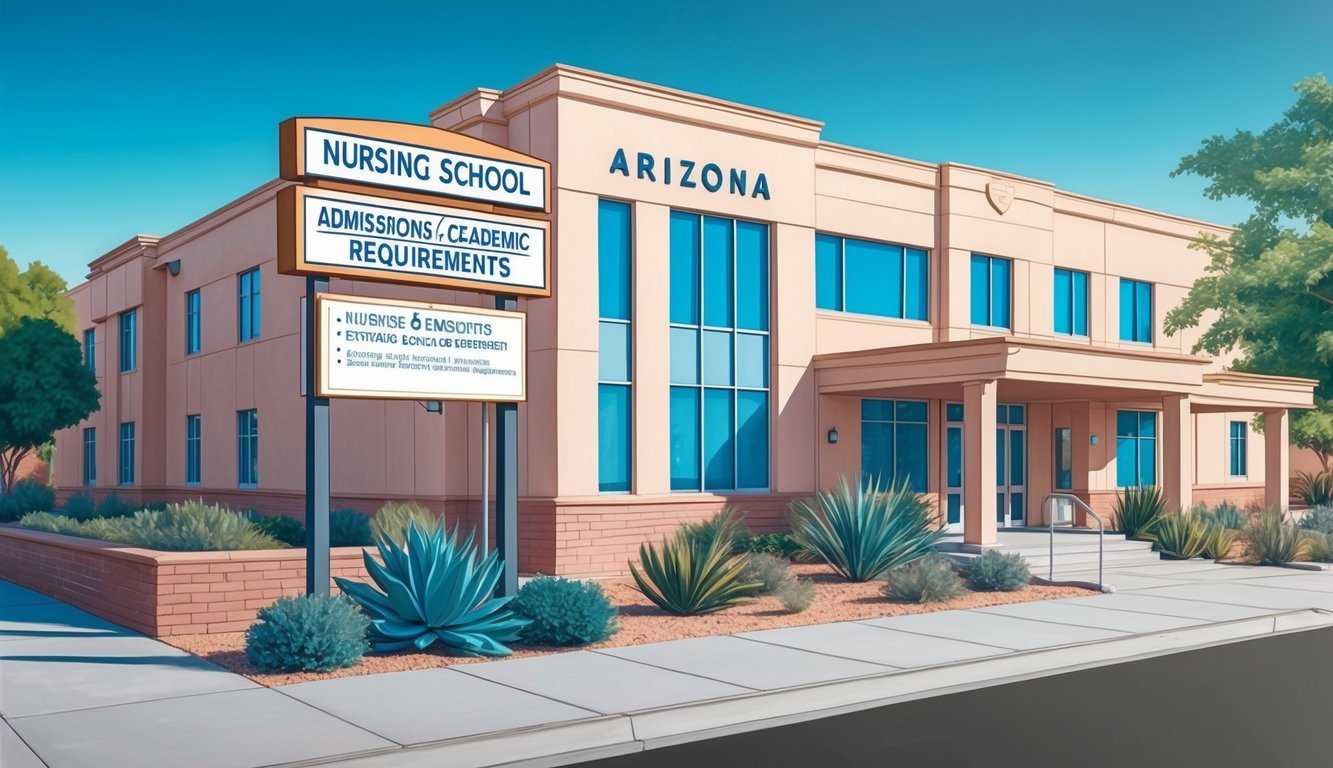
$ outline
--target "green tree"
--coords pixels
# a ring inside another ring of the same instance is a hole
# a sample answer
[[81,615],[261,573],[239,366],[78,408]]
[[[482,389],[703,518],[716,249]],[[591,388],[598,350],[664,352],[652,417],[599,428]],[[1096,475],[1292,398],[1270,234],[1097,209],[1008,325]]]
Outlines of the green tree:
[[0,335],[12,327],[21,317],[46,318],[72,334],[75,330],[75,316],[72,303],[65,294],[67,287],[63,278],[42,263],[34,261],[22,272],[4,247],[0,245]]
[[95,377],[83,364],[80,346],[77,340],[53,321],[43,318],[24,317],[18,320],[0,339],[0,492],[8,491],[15,481],[19,463],[30,453],[49,441],[56,430],[74,425],[97,409],[100,398]]
[[1290,431],[1293,444],[1314,450],[1327,468],[1333,451],[1333,87],[1322,75],[1306,78],[1294,86],[1299,98],[1280,121],[1260,132],[1236,131],[1231,137],[1214,136],[1204,141],[1198,151],[1183,158],[1173,175],[1194,174],[1209,180],[1205,193],[1209,198],[1242,197],[1254,202],[1254,213],[1227,237],[1203,236],[1194,245],[1212,258],[1205,275],[1197,280],[1185,300],[1166,315],[1167,333],[1199,325],[1208,313],[1214,317],[1194,348],[1215,355],[1235,349],[1241,354],[1233,366],[1236,370],[1316,378],[1316,410],[1294,412]]

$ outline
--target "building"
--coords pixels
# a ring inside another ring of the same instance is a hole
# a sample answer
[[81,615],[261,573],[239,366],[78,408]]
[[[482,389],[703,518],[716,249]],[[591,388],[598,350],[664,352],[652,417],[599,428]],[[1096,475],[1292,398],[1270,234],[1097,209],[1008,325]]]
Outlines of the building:
[[[1187,246],[1202,232],[1225,234],[1218,226],[1060,191],[1043,181],[961,165],[919,162],[821,141],[822,123],[565,66],[554,66],[505,91],[477,89],[431,112],[430,123],[541,157],[553,163],[554,297],[519,301],[529,317],[529,400],[520,407],[520,570],[589,575],[621,573],[641,543],[731,503],[757,528],[782,525],[788,503],[847,476],[895,477],[934,497],[944,522],[978,545],[993,542],[997,528],[1039,522],[1047,493],[1068,490],[1105,512],[1119,487],[1158,483],[1174,505],[1226,500],[1285,505],[1288,485],[1287,409],[1311,406],[1313,381],[1227,372],[1225,363],[1189,354],[1196,334],[1164,335],[1162,319],[1204,269],[1207,257]],[[303,504],[303,411],[298,391],[301,279],[276,274],[274,195],[289,182],[273,181],[165,238],[138,236],[91,263],[88,280],[71,291],[103,394],[103,410],[58,436],[56,477],[63,494],[85,489],[146,500],[200,496],[270,512],[298,513]],[[481,490],[481,405],[457,403],[431,414],[415,402],[341,401],[331,405],[333,505],[373,509],[386,499],[416,498],[469,525],[478,522]],[[332,291],[489,306],[490,296],[333,280]],[[1267,415],[1266,435],[1249,428],[1255,412]]]

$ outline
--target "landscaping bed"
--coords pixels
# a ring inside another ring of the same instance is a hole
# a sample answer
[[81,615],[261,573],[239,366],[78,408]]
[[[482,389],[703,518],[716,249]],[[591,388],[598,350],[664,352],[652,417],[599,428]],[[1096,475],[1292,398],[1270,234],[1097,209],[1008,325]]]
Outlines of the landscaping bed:
[[[692,616],[678,616],[666,613],[652,603],[626,578],[599,582],[612,604],[619,608],[619,632],[606,641],[576,648],[556,648],[513,645],[512,659],[587,649],[609,648],[672,640],[826,623],[1089,595],[1096,592],[1077,587],[1029,586],[1014,592],[966,592],[950,601],[924,604],[892,602],[883,595],[883,581],[849,582],[838,577],[828,565],[800,563],[791,566],[795,576],[814,585],[816,595],[809,608],[799,614],[786,611],[777,597],[763,596],[721,612]],[[428,668],[495,660],[491,658],[450,655],[437,645],[424,652],[402,652],[366,655],[356,665],[328,672],[262,673],[247,660],[243,632],[164,636],[163,641],[268,686],[341,677]]]

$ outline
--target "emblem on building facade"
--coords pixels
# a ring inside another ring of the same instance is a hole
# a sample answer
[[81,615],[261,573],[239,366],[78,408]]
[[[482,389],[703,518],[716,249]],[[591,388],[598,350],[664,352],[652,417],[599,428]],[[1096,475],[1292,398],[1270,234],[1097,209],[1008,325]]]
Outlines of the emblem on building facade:
[[991,205],[1002,215],[1007,212],[1014,198],[1015,188],[1013,184],[998,179],[994,179],[986,184],[986,194]]

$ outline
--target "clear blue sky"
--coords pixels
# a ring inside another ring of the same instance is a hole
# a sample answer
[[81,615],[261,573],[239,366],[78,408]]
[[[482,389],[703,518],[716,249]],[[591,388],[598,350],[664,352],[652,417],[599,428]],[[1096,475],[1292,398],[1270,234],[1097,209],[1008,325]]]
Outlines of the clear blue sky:
[[423,122],[431,109],[475,86],[504,88],[557,61],[822,120],[826,139],[929,161],[958,161],[1045,179],[1072,191],[1225,223],[1244,218],[1244,204],[1206,201],[1197,178],[1168,179],[1179,158],[1209,135],[1270,125],[1295,98],[1289,86],[1306,74],[1333,74],[1333,4],[1327,0],[1054,2],[838,2],[509,2],[286,0],[172,3],[0,0],[0,241],[21,264],[40,259],[77,283],[88,262],[136,233],[166,234],[276,176],[276,124],[293,115],[355,116]]

